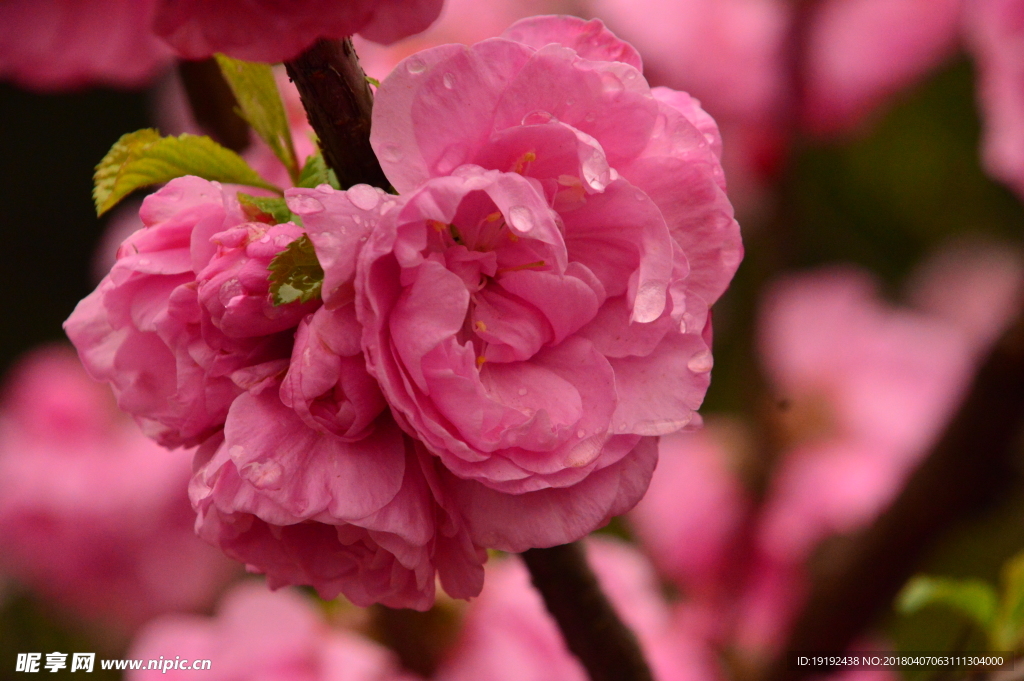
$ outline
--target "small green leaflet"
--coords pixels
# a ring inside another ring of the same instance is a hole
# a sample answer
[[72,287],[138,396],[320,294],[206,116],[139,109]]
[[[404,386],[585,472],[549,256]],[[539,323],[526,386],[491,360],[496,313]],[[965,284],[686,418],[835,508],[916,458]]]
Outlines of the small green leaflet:
[[306,234],[294,241],[283,251],[273,258],[269,266],[270,291],[274,305],[282,305],[297,301],[307,302],[320,296],[324,272],[318,261],[312,242]]
[[194,175],[208,180],[263,188],[282,194],[281,189],[263,179],[236,153],[218,144],[208,137],[185,134],[175,137],[162,137],[155,129],[145,129],[122,135],[95,169],[93,196],[98,215],[102,215],[113,207],[123,198],[138,188],[163,183],[182,176]]
[[992,630],[992,645],[994,650],[1016,650],[1024,637],[1024,553],[1018,553],[1004,564],[1002,572],[1002,596],[1000,606]]
[[897,597],[897,609],[904,614],[912,614],[928,606],[941,605],[957,611],[970,619],[984,631],[988,633],[996,617],[997,597],[995,590],[987,582],[977,579],[956,579],[918,575],[908,582]]
[[301,218],[290,211],[284,198],[276,197],[259,197],[239,192],[237,196],[243,212],[252,221],[270,224],[279,224],[289,222],[302,226]]
[[370,76],[364,76],[366,82],[372,85],[376,88],[380,88],[380,81],[377,79]]
[[340,190],[340,185],[333,169],[328,168],[321,153],[317,152],[307,158],[305,165],[302,169],[296,186],[304,188],[314,188],[322,184],[329,184],[334,188]]
[[271,67],[267,64],[249,62],[233,59],[222,54],[215,54],[216,59],[222,73],[240,106],[239,113],[281,161],[288,171],[293,183],[298,181],[299,169],[288,120]]

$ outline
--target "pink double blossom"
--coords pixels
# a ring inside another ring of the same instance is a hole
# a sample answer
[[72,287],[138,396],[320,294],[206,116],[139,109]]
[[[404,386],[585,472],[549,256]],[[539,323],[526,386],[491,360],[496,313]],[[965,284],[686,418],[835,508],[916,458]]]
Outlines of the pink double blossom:
[[[711,364],[708,307],[722,293],[741,257],[738,229],[725,195],[715,123],[685,94],[646,86],[635,51],[596,22],[540,16],[517,23],[502,37],[467,47],[449,45],[418,53],[401,64],[378,90],[371,141],[401,199],[376,219],[377,202],[367,201],[367,215],[338,216],[329,229],[349,231],[354,221],[377,220],[357,266],[356,303],[368,365],[402,426],[436,455],[477,544],[515,551],[573,541],[634,504],[644,490],[653,462],[653,443],[645,439],[692,424],[707,385]],[[300,198],[318,212],[316,192],[294,190],[290,205],[301,214]]]
[[32,352],[17,365],[5,386],[0,411],[0,543],[5,547],[0,558],[0,571],[32,588],[55,604],[85,619],[100,619],[123,633],[159,613],[197,609],[207,606],[217,590],[233,573],[232,564],[193,535],[193,517],[184,489],[190,474],[190,452],[168,452],[141,434],[132,422],[117,412],[108,389],[89,380],[71,350],[54,346]]
[[[215,618],[192,615],[166,616],[150,622],[135,639],[127,653],[128,658],[143,660],[143,670],[129,671],[126,678],[136,681],[155,679],[188,679],[201,675],[215,681],[235,681],[241,679],[257,679],[269,681],[412,681],[415,677],[402,672],[393,653],[354,632],[332,629],[309,600],[291,589],[270,593],[259,584],[244,583],[225,594]],[[210,668],[191,668],[194,663],[210,660]],[[159,669],[146,669],[149,660],[159,660]],[[185,669],[172,667],[177,662],[188,664]],[[170,662],[164,670],[163,660]]]

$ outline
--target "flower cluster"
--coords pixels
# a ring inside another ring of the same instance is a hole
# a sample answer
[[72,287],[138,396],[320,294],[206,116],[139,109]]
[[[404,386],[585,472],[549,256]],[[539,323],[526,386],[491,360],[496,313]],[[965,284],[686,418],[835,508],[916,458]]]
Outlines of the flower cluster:
[[[723,293],[743,251],[720,167],[720,139],[714,121],[685,93],[647,86],[636,51],[596,22],[564,17],[537,17],[514,24],[503,36],[468,47],[446,44],[404,60],[378,90],[370,141],[398,196],[367,186],[286,190],[292,223],[253,223],[230,189],[193,177],[178,178],[146,200],[140,214],[145,228],[127,239],[111,272],[65,324],[91,374],[113,384],[119,403],[165,446],[199,446],[190,490],[201,536],[269,577],[271,585],[312,584],[327,598],[342,592],[355,603],[427,608],[433,602],[435,573],[450,596],[471,597],[482,587],[484,548],[518,551],[574,541],[634,505],[644,493],[656,462],[656,436],[695,426],[712,365],[709,306]],[[267,269],[283,250],[300,260],[304,249],[323,270],[318,295],[273,305]]]

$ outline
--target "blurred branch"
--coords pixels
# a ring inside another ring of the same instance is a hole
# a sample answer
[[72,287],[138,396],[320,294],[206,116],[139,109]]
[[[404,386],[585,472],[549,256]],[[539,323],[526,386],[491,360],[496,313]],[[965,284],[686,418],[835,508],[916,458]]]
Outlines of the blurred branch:
[[[1013,458],[1020,444],[1019,435],[1024,417],[1024,314],[1002,336],[985,361],[956,414],[925,461],[916,470],[895,502],[869,529],[853,539],[842,559],[814,576],[808,601],[793,629],[784,651],[843,651],[882,612],[889,607],[898,590],[915,571],[922,557],[955,522],[996,502],[1008,492],[1016,475]],[[770,681],[796,681],[810,672],[790,670],[781,658],[765,676]]]
[[296,58],[285,63],[288,74],[297,87],[310,122],[318,137],[325,161],[335,171],[342,189],[361,183],[370,184],[386,190],[390,187],[369,142],[373,97],[350,40],[340,40],[320,40]]
[[396,652],[403,666],[425,678],[433,676],[443,656],[455,641],[460,627],[460,613],[452,603],[439,602],[425,613],[409,609],[395,609],[380,605],[370,607],[370,633],[373,638]]
[[221,74],[219,66],[213,58],[199,61],[178,61],[178,71],[196,122],[209,136],[222,145],[237,152],[244,150],[250,144],[249,127],[237,112],[238,104],[230,88]]
[[521,554],[530,572],[533,583],[543,597],[547,608],[557,622],[569,649],[582,663],[592,681],[652,681],[652,676],[635,635],[621,620],[601,589],[594,574],[586,562],[585,551],[579,541],[569,544],[543,549],[531,549]]

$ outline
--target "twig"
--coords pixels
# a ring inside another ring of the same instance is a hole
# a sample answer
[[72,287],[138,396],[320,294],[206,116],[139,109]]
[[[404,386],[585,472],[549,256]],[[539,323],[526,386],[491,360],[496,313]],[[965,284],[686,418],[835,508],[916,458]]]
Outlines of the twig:
[[363,182],[387,190],[390,186],[369,143],[372,103],[372,95],[350,40],[340,40],[320,40],[293,60],[286,62],[287,73],[298,89],[310,122],[319,139],[325,162],[334,170],[343,189]]
[[242,151],[250,144],[249,125],[237,112],[238,103],[214,59],[210,58],[202,61],[178,61],[178,71],[196,122],[218,143],[235,151]]
[[545,549],[532,549],[523,553],[522,557],[530,572],[533,583],[543,597],[547,608],[557,621],[570,651],[579,658],[592,681],[652,681],[652,675],[633,632],[624,625],[602,591],[593,573],[587,564],[583,547],[578,542]]
[[[998,501],[1010,488],[1016,477],[1012,461],[1024,417],[1024,315],[1020,316],[998,342],[982,366],[957,413],[924,463],[916,470],[895,502],[871,527],[854,540],[845,560],[814,580],[807,603],[790,636],[786,650],[805,651],[842,651],[888,606],[899,589],[914,572],[921,558],[953,523]],[[808,672],[792,671],[781,660],[766,676],[771,681],[795,681]]]

